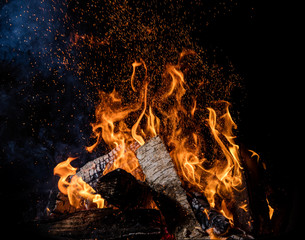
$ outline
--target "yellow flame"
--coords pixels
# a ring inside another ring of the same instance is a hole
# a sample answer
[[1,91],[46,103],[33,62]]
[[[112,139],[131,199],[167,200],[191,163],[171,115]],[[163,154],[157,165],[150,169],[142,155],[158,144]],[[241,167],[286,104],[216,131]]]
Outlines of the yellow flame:
[[275,209],[270,206],[268,198],[266,196],[266,201],[268,205],[269,211],[269,215],[270,221],[272,219],[274,211],[274,210]]
[[[63,194],[68,195],[68,198],[71,205],[77,208],[82,207],[82,201],[85,199],[95,203],[99,209],[104,207],[104,200],[99,194],[95,194],[95,190],[92,187],[82,180],[82,178],[75,175],[77,168],[72,167],[70,163],[77,158],[68,158],[67,160],[60,163],[54,168],[54,175],[58,175],[60,178],[58,182],[58,188]],[[73,177],[70,179],[71,175]]]
[[[234,191],[241,191],[242,181],[242,168],[239,155],[239,147],[235,142],[233,131],[237,127],[229,111],[230,104],[225,101],[216,102],[214,108],[210,107],[203,109],[209,117],[199,122],[195,117],[195,112],[199,114],[203,110],[198,107],[196,96],[191,97],[191,103],[187,104],[184,99],[188,89],[187,82],[181,67],[182,59],[189,55],[195,55],[195,51],[187,50],[181,53],[177,65],[171,64],[167,65],[164,72],[156,86],[151,86],[146,65],[144,60],[136,61],[132,64],[132,72],[130,80],[130,93],[134,96],[127,101],[114,90],[111,94],[100,91],[100,102],[97,106],[95,114],[96,120],[92,125],[93,135],[97,141],[92,145],[86,148],[91,153],[98,145],[102,141],[108,145],[110,149],[117,147],[118,151],[114,163],[105,169],[104,174],[117,168],[121,168],[132,174],[139,180],[145,180],[134,152],[130,147],[135,142],[143,145],[147,139],[159,135],[163,138],[176,167],[177,171],[183,182],[198,190],[202,191],[207,198],[211,207],[217,207],[233,224],[233,217],[223,199],[221,203],[216,201],[217,197],[232,196]],[[216,144],[215,149],[223,155],[212,158],[213,164],[205,168],[206,159],[203,146],[206,138],[197,130],[202,122],[207,125]],[[80,180],[74,179],[67,183],[67,178],[63,178],[59,184],[65,192],[67,184],[74,185],[78,188],[83,185]],[[135,84],[136,72],[139,67],[143,67],[145,71],[145,76],[139,84]],[[242,209],[246,209],[247,205],[241,205]],[[152,89],[159,89],[151,94]],[[96,202],[95,197],[88,197]],[[90,188],[87,192],[93,192]],[[75,174],[75,168],[72,172]]]

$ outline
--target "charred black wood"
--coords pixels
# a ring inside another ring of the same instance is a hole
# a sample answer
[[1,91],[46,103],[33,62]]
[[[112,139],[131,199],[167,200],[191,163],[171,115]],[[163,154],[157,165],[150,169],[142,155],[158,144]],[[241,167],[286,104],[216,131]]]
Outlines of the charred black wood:
[[209,224],[211,228],[213,228],[214,233],[217,235],[221,235],[225,234],[228,230],[230,226],[230,223],[228,219],[220,213],[218,211],[214,210],[211,209],[208,213],[209,217]]
[[66,214],[75,212],[76,210],[76,208],[71,205],[69,201],[68,196],[62,193],[55,189],[50,191],[48,201],[44,210],[44,215],[43,213],[42,217],[46,217],[50,216]]
[[202,229],[205,231],[210,228],[208,213],[208,211],[210,208],[209,204],[203,194],[198,193],[188,194],[188,200],[191,206],[197,220],[200,224]]
[[254,238],[254,237],[248,234],[233,234],[229,236],[226,240],[253,240]]
[[245,146],[241,145],[241,149],[240,151],[243,162],[243,166],[245,171],[246,181],[249,194],[249,201],[250,209],[252,210],[254,231],[256,233],[259,235],[264,235],[272,233],[271,222],[269,216],[269,211],[268,204],[266,200],[266,186],[264,166],[262,161],[258,159],[258,156],[251,156],[254,152],[251,153]]
[[125,239],[161,239],[162,229],[159,211],[154,209],[140,209],[121,212],[122,211],[108,208],[104,209],[98,209],[82,211],[64,215],[59,217],[42,220],[35,222],[36,227],[39,232],[49,238],[56,239]]
[[176,229],[183,225],[187,220],[187,214],[181,204],[174,199],[169,197],[161,191],[156,191],[159,189],[153,189],[146,184],[142,182],[135,179],[132,175],[121,169],[117,169],[113,171],[100,178],[97,184],[97,192],[109,203],[121,209],[126,209],[129,207],[140,207],[146,205],[150,205],[148,201],[149,199],[155,203],[160,210],[166,224],[167,228],[170,233],[174,233]]
[[149,187],[142,182],[137,180],[134,176],[122,169],[117,169],[99,178],[96,188],[97,192],[109,203],[121,209],[134,208],[136,207],[141,208],[149,208],[153,200],[151,191]]
[[211,208],[207,200],[203,194],[195,192],[196,193],[189,194],[188,197],[188,201],[189,201],[195,215],[203,230],[207,230],[211,228],[213,229],[214,234],[219,235],[223,235],[228,231],[230,227],[230,223],[228,219],[219,212],[216,210]]

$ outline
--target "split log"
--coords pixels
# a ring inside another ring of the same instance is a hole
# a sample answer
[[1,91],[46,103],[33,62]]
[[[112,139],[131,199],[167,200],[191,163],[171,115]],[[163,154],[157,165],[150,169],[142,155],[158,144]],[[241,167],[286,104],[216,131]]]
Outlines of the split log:
[[[107,154],[98,158],[95,159],[87,163],[82,167],[79,170],[76,174],[76,175],[80,177],[87,183],[92,187],[95,188],[98,178],[103,175],[103,173],[107,166],[113,164],[116,158],[117,154],[121,149],[120,145],[111,151]],[[133,142],[129,147],[130,150],[134,151],[140,146],[137,142]]]
[[37,229],[40,233],[46,235],[46,237],[54,239],[93,239],[161,239],[161,229],[160,212],[153,209],[140,209],[122,212],[118,210],[114,210],[109,208],[104,209],[86,210],[64,215],[60,217],[37,221],[36,223]]
[[[96,188],[97,180],[98,182],[99,177],[103,176],[104,170],[114,162],[118,153],[122,147],[118,146],[108,153],[87,163],[82,167],[79,170],[76,175],[80,177],[94,189]],[[71,206],[67,197],[59,191],[54,189],[50,192],[49,199],[47,204],[46,209],[48,209],[47,214],[63,214],[75,212],[77,210],[72,206]],[[140,146],[136,141],[127,148],[134,151]]]
[[158,136],[151,139],[142,146],[136,150],[136,155],[142,168],[145,178],[146,183],[158,194],[156,202],[165,218],[166,223],[169,228],[175,235],[176,239],[201,238],[206,237],[196,219],[194,214],[187,200],[187,196],[185,191],[181,185],[180,179],[176,171],[172,160],[161,139]]
[[142,182],[137,180],[134,176],[122,169],[117,169],[99,178],[97,183],[96,190],[107,202],[123,210],[129,208],[136,208],[134,207],[143,208],[151,208],[153,202],[151,190],[147,185]]

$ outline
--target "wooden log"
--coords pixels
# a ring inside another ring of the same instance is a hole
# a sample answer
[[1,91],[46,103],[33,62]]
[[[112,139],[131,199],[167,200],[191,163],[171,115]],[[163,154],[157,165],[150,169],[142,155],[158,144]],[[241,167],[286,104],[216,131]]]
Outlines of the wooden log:
[[271,234],[273,230],[271,226],[271,222],[269,216],[269,211],[268,204],[266,200],[266,194],[267,186],[265,176],[264,163],[258,159],[258,155],[251,157],[252,153],[243,145],[241,145],[240,152],[244,167],[247,186],[248,191],[249,195],[249,206],[252,211],[253,221],[253,232],[259,235],[264,235]]
[[203,194],[195,192],[191,194],[189,192],[188,197],[188,199],[196,217],[202,228],[205,231],[211,228],[212,229],[214,234],[218,236],[221,236],[228,232],[230,225],[230,223],[228,219],[215,209],[211,208],[207,200]]
[[[146,183],[158,194],[157,199],[157,204],[165,218],[166,223],[177,239],[194,239],[204,238],[205,236],[187,200],[187,196],[185,190],[182,188],[181,183],[176,171],[172,160],[161,139],[158,136],[151,139],[142,146],[136,150],[136,155],[142,168],[144,174]],[[169,208],[168,206],[174,206]]]
[[134,176],[122,169],[117,169],[99,178],[96,188],[97,193],[101,194],[107,202],[121,209],[134,208],[151,208],[154,202],[153,201],[152,194],[150,189],[147,185],[142,182],[137,180]]
[[[115,161],[117,154],[122,148],[118,146],[108,153],[87,163],[82,167],[79,170],[76,175],[80,177],[94,189],[96,188],[97,180],[98,182],[99,177],[103,176],[103,173],[107,166],[110,166]],[[50,191],[49,200],[47,204],[46,209],[48,209],[46,213],[47,215],[52,214],[63,214],[75,212],[77,210],[72,206],[71,206],[67,197],[56,189]],[[127,148],[134,151],[140,146],[136,141]]]
[[49,215],[59,215],[63,214],[72,213],[76,211],[76,208],[71,205],[70,203],[67,195],[65,195],[57,190],[51,190],[49,196],[49,200],[46,207],[47,211],[46,214]]
[[41,234],[53,239],[93,239],[161,239],[161,229],[160,212],[153,209],[140,209],[121,212],[121,211],[108,208],[104,209],[98,209],[82,211],[64,215],[63,216],[35,222],[37,229]]
[[[108,153],[85,164],[84,166],[80,168],[76,175],[80,177],[87,183],[92,187],[95,188],[98,180],[98,178],[102,176],[104,171],[108,165],[112,165],[115,160],[118,152],[121,151],[121,147],[119,146],[112,150]],[[128,147],[133,151],[135,151],[140,145],[136,142],[135,142]]]

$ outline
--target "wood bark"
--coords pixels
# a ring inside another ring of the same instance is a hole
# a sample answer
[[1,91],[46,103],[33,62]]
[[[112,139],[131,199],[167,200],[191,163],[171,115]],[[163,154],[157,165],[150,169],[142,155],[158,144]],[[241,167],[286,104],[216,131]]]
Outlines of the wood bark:
[[166,148],[161,139],[158,136],[151,139],[142,146],[136,150],[136,155],[142,168],[145,178],[146,183],[158,194],[156,202],[161,211],[170,230],[174,232],[176,239],[186,239],[203,238],[205,237],[199,224],[196,219],[194,214],[188,202],[185,190],[182,188],[181,183],[176,171],[172,160]]
[[46,235],[46,237],[54,239],[99,239],[161,239],[161,224],[159,211],[152,209],[140,209],[122,212],[118,210],[114,210],[109,208],[104,209],[100,209],[81,211],[50,219],[37,221],[35,224],[39,232]]
[[[80,177],[94,189],[96,188],[97,180],[98,182],[99,177],[103,176],[103,173],[107,166],[111,165],[115,161],[117,153],[121,150],[120,145],[108,153],[87,163],[82,167],[79,170],[76,175]],[[71,206],[69,202],[68,197],[63,194],[57,190],[52,190],[49,196],[49,200],[46,207],[48,210],[47,214],[63,214],[75,212],[77,210],[72,206]],[[135,151],[140,145],[136,142],[135,142],[129,146],[129,149]]]
[[[76,175],[80,177],[87,183],[92,187],[95,189],[98,178],[103,175],[103,173],[107,166],[113,164],[116,158],[117,154],[121,149],[121,148],[122,147],[118,146],[105,155],[95,159],[87,163],[82,167],[79,170],[76,174]],[[128,147],[133,151],[135,151],[140,145],[136,142],[135,142]]]

